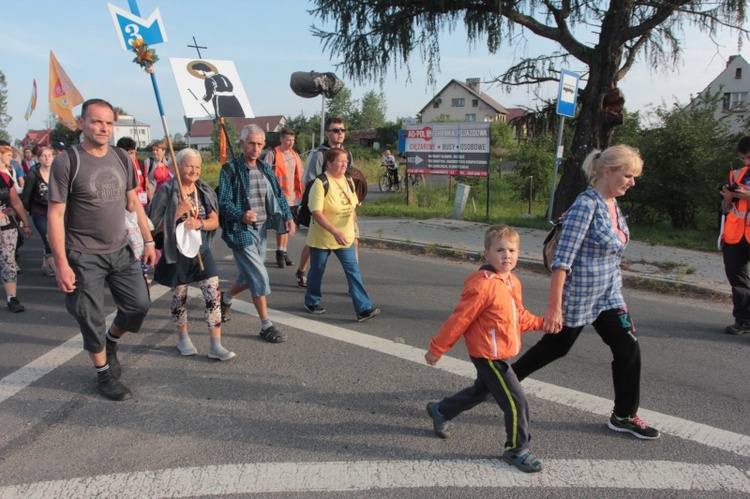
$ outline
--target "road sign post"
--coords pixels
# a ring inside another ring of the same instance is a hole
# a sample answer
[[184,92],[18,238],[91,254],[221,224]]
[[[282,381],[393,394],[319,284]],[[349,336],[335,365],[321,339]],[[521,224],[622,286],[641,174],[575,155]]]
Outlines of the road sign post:
[[578,74],[567,70],[562,70],[561,75],[557,103],[557,113],[560,117],[558,134],[556,146],[556,156],[551,183],[550,201],[548,206],[547,219],[552,222],[552,216],[554,201],[554,197],[559,166],[561,164],[563,155],[563,148],[562,144],[564,121],[566,116],[571,117],[575,116],[578,88],[580,77]]

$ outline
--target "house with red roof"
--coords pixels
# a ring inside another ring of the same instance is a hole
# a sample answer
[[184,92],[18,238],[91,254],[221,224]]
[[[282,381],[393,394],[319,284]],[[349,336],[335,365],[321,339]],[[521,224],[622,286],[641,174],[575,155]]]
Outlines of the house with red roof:
[[22,147],[32,147],[37,145],[42,146],[49,146],[51,142],[51,129],[45,129],[41,130],[29,130],[21,142]]
[[[260,127],[267,133],[278,132],[286,126],[286,120],[284,116],[280,115],[262,116],[251,118],[224,118],[231,121],[238,133],[247,125],[254,124]],[[208,119],[193,121],[190,131],[185,136],[186,140],[189,146],[199,150],[212,147],[211,137],[213,132],[213,121]]]

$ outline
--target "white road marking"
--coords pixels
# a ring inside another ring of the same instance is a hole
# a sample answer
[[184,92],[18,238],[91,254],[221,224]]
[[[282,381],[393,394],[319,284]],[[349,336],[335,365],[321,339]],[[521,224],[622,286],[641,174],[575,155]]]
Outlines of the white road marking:
[[314,463],[255,463],[168,469],[51,481],[0,487],[0,498],[84,497],[153,498],[163,497],[222,496],[231,494],[354,491],[405,488],[466,487],[501,488],[538,487],[563,489],[596,487],[606,489],[726,492],[750,494],[750,478],[741,470],[731,466],[684,463],[665,461],[619,460],[544,460],[545,469],[540,473],[526,475],[497,459],[477,460],[445,460],[324,462]]
[[[418,348],[350,330],[323,322],[269,309],[270,318],[274,321],[298,329],[336,340],[377,351],[385,354],[427,366],[424,359],[425,349]],[[664,433],[682,438],[750,458],[750,436],[724,430],[700,423],[644,409],[640,409],[639,416]],[[603,416],[609,418],[612,405],[611,400],[528,378],[522,383],[527,394],[583,411]],[[468,378],[474,378],[476,374],[475,368],[470,362],[443,356],[435,368]],[[246,301],[234,300],[233,309],[250,315],[257,316],[254,306]]]
[[[0,404],[31,384],[60,366],[82,352],[83,344],[80,333],[62,344],[0,380]],[[170,290],[162,285],[154,284],[151,288],[151,297],[153,302]],[[115,316],[115,311],[106,317],[106,323],[108,328]]]

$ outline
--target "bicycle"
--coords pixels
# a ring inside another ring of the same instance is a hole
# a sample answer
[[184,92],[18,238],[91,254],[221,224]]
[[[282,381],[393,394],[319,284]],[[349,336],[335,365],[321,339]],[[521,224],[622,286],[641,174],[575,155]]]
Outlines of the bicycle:
[[[378,185],[381,192],[385,192],[391,190],[393,187],[397,191],[401,189],[401,184],[403,177],[397,173],[396,174],[397,179],[394,183],[392,175],[386,168],[386,170],[380,178],[379,177]],[[380,166],[386,167],[387,165],[383,164]]]
[[408,181],[410,187],[414,187],[418,185],[423,179],[423,175],[422,174],[412,173],[408,173],[407,176]]
[[401,177],[399,174],[397,182],[394,183],[391,174],[386,172],[379,178],[378,185],[381,192],[385,192],[391,190],[391,188],[395,188],[398,192],[401,188],[402,175]]

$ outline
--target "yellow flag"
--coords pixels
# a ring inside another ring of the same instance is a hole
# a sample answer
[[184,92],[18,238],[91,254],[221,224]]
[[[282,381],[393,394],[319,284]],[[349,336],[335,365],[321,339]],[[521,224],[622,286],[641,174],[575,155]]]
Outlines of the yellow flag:
[[72,110],[76,106],[84,102],[84,100],[68,76],[59,64],[51,50],[50,58],[49,95],[50,111],[58,116],[61,122],[71,130],[76,130],[77,128]]

